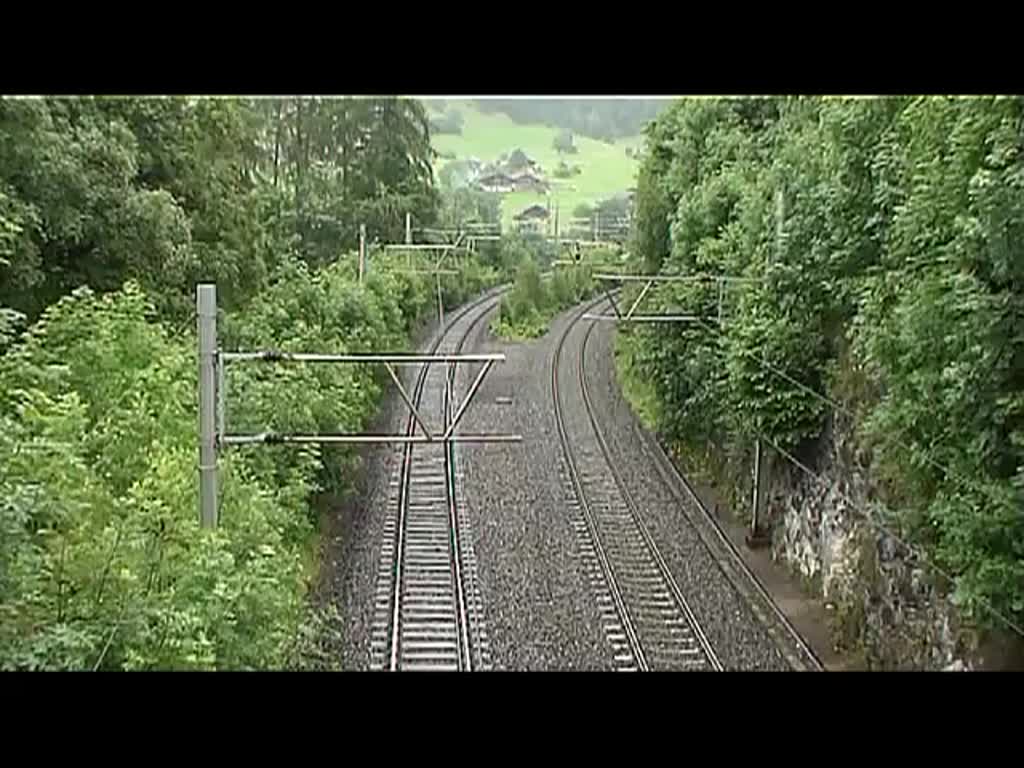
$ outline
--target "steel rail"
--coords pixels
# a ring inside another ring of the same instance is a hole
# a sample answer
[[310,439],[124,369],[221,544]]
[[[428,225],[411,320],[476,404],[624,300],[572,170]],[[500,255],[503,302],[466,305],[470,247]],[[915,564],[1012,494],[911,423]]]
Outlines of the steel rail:
[[[632,655],[641,671],[648,671],[648,665],[635,626],[627,609],[606,552],[598,534],[596,521],[589,503],[585,495],[566,427],[561,406],[558,370],[564,345],[575,323],[570,323],[560,336],[556,348],[553,361],[551,382],[556,424],[563,453],[572,485],[590,532],[590,539],[604,579],[612,598],[619,621],[623,629]],[[602,299],[587,306],[588,310],[599,303]]]
[[722,665],[694,613],[685,598],[644,521],[635,500],[624,483],[603,433],[598,423],[585,375],[585,358],[588,341],[595,326],[592,322],[587,329],[579,349],[578,364],[578,372],[584,405],[603,457],[615,484],[626,503],[633,521],[657,567],[659,574],[668,586],[674,599],[690,624],[700,644],[712,667],[717,671],[722,671]]
[[[408,534],[411,479],[413,460],[413,443],[430,441],[415,438],[417,421],[411,414],[408,420],[399,483],[399,492],[391,599],[391,611],[388,631],[389,667],[393,672],[401,667],[402,637],[402,613],[405,576],[406,541]],[[453,449],[450,436],[445,448],[445,479],[448,498],[449,535],[451,546],[451,568],[455,606],[456,638],[459,669],[469,669],[472,664],[468,622],[461,570],[461,543],[459,539],[457,513],[454,498],[454,468],[450,458]],[[428,357],[431,361],[446,357],[452,360],[468,360],[464,355],[438,356],[434,354],[458,322],[482,305],[496,305],[504,288],[495,292],[491,292],[458,311],[437,335]],[[423,366],[418,374],[412,398],[417,408],[420,406],[428,373],[427,366]],[[478,321],[489,312],[487,306],[464,333],[458,344],[458,349]],[[446,385],[444,408],[444,418],[448,420],[451,405]],[[495,356],[483,355],[472,358],[491,364]],[[446,382],[452,373],[449,367]]]

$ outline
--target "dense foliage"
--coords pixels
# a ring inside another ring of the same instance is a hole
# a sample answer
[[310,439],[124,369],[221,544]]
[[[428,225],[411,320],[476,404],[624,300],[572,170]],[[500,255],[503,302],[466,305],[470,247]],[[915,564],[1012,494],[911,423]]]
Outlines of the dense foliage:
[[[0,485],[0,668],[33,669],[267,668],[309,663],[313,623],[305,600],[316,571],[314,493],[345,490],[350,453],[286,447],[228,450],[221,459],[221,528],[200,532],[197,518],[195,281],[210,278],[218,284],[222,343],[230,347],[333,351],[405,348],[419,319],[434,314],[435,284],[398,270],[407,256],[371,250],[366,280],[358,284],[354,249],[362,223],[371,241],[401,239],[406,211],[425,227],[443,211],[432,175],[427,117],[418,103],[400,99],[4,99],[0,99]],[[341,431],[365,428],[385,382],[379,370],[346,366],[240,366],[228,370],[228,425],[233,430]],[[444,278],[443,299],[449,307],[496,280],[497,270],[464,260],[457,275]]]
[[562,252],[560,262],[553,265],[549,275],[542,274],[536,253],[524,241],[515,246],[511,245],[505,249],[508,259],[504,266],[507,271],[512,267],[511,260],[515,259],[513,287],[503,298],[492,325],[496,334],[511,339],[526,339],[539,337],[547,331],[550,320],[559,313],[593,296],[599,287],[592,274],[615,262],[619,255],[608,249],[597,249],[579,258],[578,264],[570,251]]
[[[645,272],[726,275],[751,279],[749,283],[730,283],[724,294],[724,323],[718,324],[719,294],[714,283],[677,283],[658,292],[655,302],[700,315],[705,321],[632,333],[632,358],[655,390],[662,428],[676,441],[725,445],[763,435],[785,450],[807,457],[832,418],[851,422],[884,502],[956,578],[955,598],[986,624],[997,620],[991,612],[977,613],[983,602],[1019,620],[1024,616],[1024,346],[1024,102],[1018,98],[922,98],[691,100],[677,102],[649,127],[637,193],[634,269]],[[809,390],[839,402],[838,410]]]
[[365,224],[370,235],[397,242],[403,234],[405,213],[410,211],[421,226],[433,222],[440,201],[434,186],[426,112],[418,101],[405,99],[195,99],[177,98],[0,99],[0,303],[37,317],[43,308],[81,284],[108,291],[133,278],[154,298],[162,315],[187,316],[196,279],[217,280],[225,306],[238,306],[266,286],[270,274],[286,255],[298,255],[313,267],[329,263],[357,244],[359,224]]
[[[221,529],[201,536],[197,524],[195,330],[172,335],[135,285],[126,289],[100,297],[85,288],[51,307],[0,360],[2,492],[0,665],[16,668],[255,668],[298,663],[295,644],[312,562],[308,542],[316,527],[308,497],[316,490],[342,491],[348,452],[288,447],[232,450],[222,458]],[[433,306],[433,286],[417,277],[398,273],[379,262],[362,287],[352,280],[351,267],[341,262],[315,273],[300,261],[284,265],[273,286],[225,321],[225,341],[230,347],[349,351],[404,347],[419,315]],[[243,365],[228,371],[232,431],[351,431],[364,429],[379,399],[384,378],[374,369],[345,366],[302,366],[277,369]],[[481,287],[485,277],[476,269],[448,286],[446,300],[455,303]]]
[[131,286],[100,298],[85,288],[46,310],[40,320],[0,361],[0,391],[4,392],[0,434],[0,520],[4,530],[0,542],[0,667],[46,669],[245,668],[286,664],[300,616],[305,573],[304,546],[311,529],[305,498],[312,489],[313,457],[308,456],[283,484],[258,473],[244,455],[229,457],[223,462],[220,530],[200,536],[196,512],[194,346],[146,316],[152,313],[140,289]]

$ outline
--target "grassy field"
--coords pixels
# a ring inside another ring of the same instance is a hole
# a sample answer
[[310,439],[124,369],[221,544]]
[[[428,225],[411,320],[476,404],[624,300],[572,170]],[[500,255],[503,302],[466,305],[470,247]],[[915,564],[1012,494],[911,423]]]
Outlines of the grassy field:
[[[592,203],[624,191],[635,185],[637,162],[624,154],[627,147],[639,148],[643,138],[638,136],[621,139],[612,145],[577,135],[573,136],[578,154],[561,156],[552,147],[558,129],[538,124],[517,124],[503,114],[482,114],[469,102],[449,100],[446,107],[460,110],[464,119],[462,135],[435,135],[433,145],[440,152],[453,152],[458,159],[475,157],[485,162],[494,161],[502,154],[518,148],[540,164],[546,176],[552,181],[551,204],[557,204],[561,222],[571,216],[573,208],[582,202]],[[503,195],[502,216],[505,225],[509,225],[514,214],[534,203],[546,203],[545,195],[527,192],[516,192]],[[554,179],[553,172],[562,158],[570,165],[579,165],[582,173],[567,179]],[[438,158],[434,171],[439,171],[450,159]]]

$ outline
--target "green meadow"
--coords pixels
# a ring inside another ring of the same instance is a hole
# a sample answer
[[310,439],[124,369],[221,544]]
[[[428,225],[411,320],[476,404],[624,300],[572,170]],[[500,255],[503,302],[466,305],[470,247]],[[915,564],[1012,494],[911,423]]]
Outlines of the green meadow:
[[[433,145],[438,152],[455,154],[457,160],[474,157],[484,162],[494,161],[502,154],[518,148],[540,164],[546,177],[551,183],[551,206],[558,207],[560,220],[564,221],[572,215],[572,210],[581,203],[593,203],[622,192],[635,185],[638,164],[635,158],[626,156],[626,148],[639,149],[642,145],[642,136],[629,137],[610,144],[575,134],[576,155],[560,155],[552,144],[560,131],[556,128],[538,124],[517,124],[504,114],[485,114],[478,111],[470,101],[447,100],[447,107],[458,109],[463,115],[462,135],[442,134],[433,136]],[[546,202],[546,195],[530,192],[514,192],[502,196],[502,216],[504,225],[510,224],[515,214],[532,204]],[[580,167],[581,174],[559,180],[552,175],[561,160]],[[452,158],[438,158],[435,162],[435,171],[440,171]]]

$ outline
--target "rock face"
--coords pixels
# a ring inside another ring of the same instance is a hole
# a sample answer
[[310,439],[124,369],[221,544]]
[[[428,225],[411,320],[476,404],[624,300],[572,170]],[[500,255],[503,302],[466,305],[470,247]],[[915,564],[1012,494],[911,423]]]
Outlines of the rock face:
[[815,477],[766,448],[765,510],[772,532],[772,556],[803,577],[835,612],[837,641],[862,647],[870,668],[910,670],[971,670],[970,650],[959,629],[955,609],[930,580],[922,564],[891,532],[893,528],[872,505],[866,473],[852,459],[847,436],[839,425],[827,433],[806,464],[820,477]]

